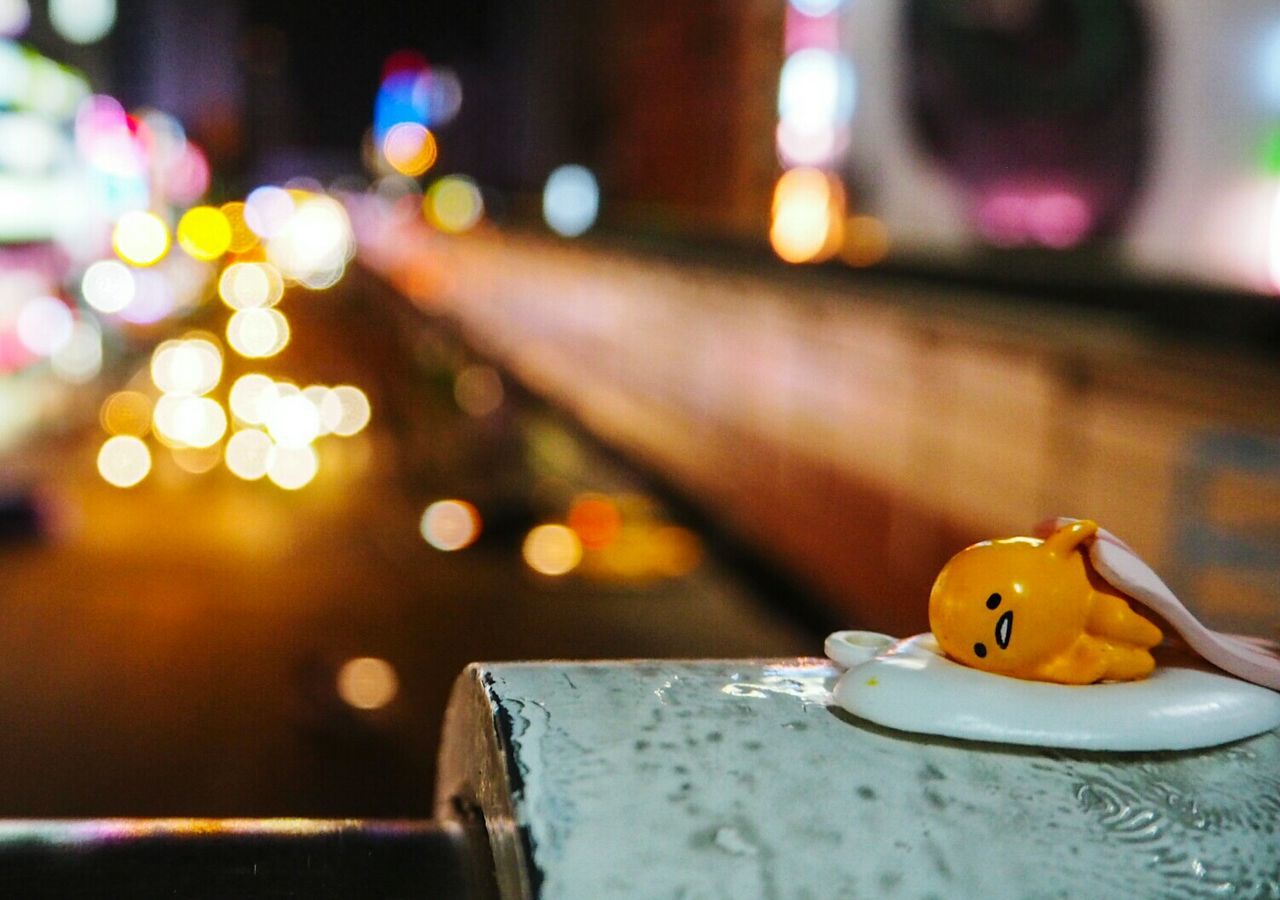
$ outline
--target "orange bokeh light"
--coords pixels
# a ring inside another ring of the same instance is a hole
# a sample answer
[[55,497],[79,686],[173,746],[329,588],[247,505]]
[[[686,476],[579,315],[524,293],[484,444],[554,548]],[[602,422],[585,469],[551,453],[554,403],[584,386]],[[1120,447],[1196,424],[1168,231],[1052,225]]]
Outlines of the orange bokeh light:
[[573,504],[568,513],[567,520],[570,527],[576,532],[585,548],[595,550],[605,548],[616,539],[621,530],[622,518],[617,506],[609,497],[594,494],[581,496]]

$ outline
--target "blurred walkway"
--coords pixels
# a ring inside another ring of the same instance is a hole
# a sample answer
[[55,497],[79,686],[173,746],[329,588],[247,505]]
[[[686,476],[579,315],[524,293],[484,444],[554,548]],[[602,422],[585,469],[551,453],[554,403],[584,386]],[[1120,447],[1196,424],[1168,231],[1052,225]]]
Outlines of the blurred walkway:
[[[785,655],[820,652],[820,641],[771,614],[712,559],[672,578],[698,558],[697,539],[671,544],[670,517],[631,474],[610,465],[550,413],[508,391],[497,410],[477,417],[459,411],[454,380],[472,361],[461,347],[373,280],[354,271],[342,286],[324,294],[292,293],[285,301],[295,338],[274,366],[301,384],[353,382],[366,388],[375,413],[369,431],[325,447],[319,479],[297,494],[235,479],[224,468],[193,476],[161,458],[149,479],[128,492],[108,486],[96,474],[94,458],[104,436],[97,425],[35,449],[38,488],[56,511],[57,533],[48,540],[0,547],[0,813],[6,816],[243,815],[376,816],[427,815],[440,716],[452,679],[468,661],[524,658]],[[520,559],[520,544],[531,525],[564,518],[572,499],[584,490],[620,497],[629,551],[590,555],[579,570],[561,578],[537,575]],[[455,554],[436,551],[418,533],[424,506],[443,497],[465,497],[479,508],[486,526],[479,543]],[[356,656],[385,659],[399,676],[398,694],[385,708],[361,712],[339,700],[334,681],[341,663]],[[228,371],[224,384],[248,369]],[[668,540],[659,554],[652,537]]]

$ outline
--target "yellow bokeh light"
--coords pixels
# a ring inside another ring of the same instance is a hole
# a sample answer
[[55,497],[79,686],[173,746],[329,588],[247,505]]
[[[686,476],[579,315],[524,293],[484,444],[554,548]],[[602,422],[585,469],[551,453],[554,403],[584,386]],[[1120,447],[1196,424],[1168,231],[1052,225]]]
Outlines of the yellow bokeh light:
[[291,448],[305,447],[313,442],[321,433],[320,413],[308,398],[300,393],[280,398],[271,405],[265,416],[265,423],[269,434],[279,446]]
[[150,431],[152,408],[151,398],[139,391],[127,390],[111,394],[103,403],[100,409],[100,420],[103,428],[110,434],[143,437]]
[[784,261],[795,263],[817,261],[831,256],[840,245],[844,221],[844,207],[843,190],[834,178],[817,169],[797,168],[784,173],[775,187],[770,238],[773,249]]
[[226,333],[228,343],[240,355],[247,358],[264,358],[276,355],[287,345],[290,337],[288,322],[278,310],[254,308],[237,310],[229,320]]
[[244,253],[258,243],[258,237],[248,225],[245,219],[245,203],[234,201],[221,205],[220,210],[227,222],[231,233],[228,250],[234,253]]
[[657,529],[651,537],[656,564],[660,573],[668,577],[678,578],[687,575],[701,563],[703,553],[701,542],[694,532],[678,526],[665,526]]
[[317,196],[299,202],[296,211],[282,228],[271,236],[266,248],[268,258],[284,276],[314,289],[330,286],[340,278],[354,253],[354,238],[349,217],[342,205],[330,197]]
[[275,450],[274,443],[265,433],[256,429],[245,429],[236,432],[227,442],[224,455],[227,468],[239,478],[250,481],[257,480],[267,475],[270,468]]
[[285,399],[301,397],[301,392],[295,384],[287,381],[274,381],[270,390],[265,390],[258,396],[257,405],[257,411],[265,428],[277,415],[277,408]]
[[322,434],[333,434],[343,421],[344,411],[340,396],[331,389],[323,388],[323,394],[313,393],[308,395],[312,402],[316,404],[320,415]]
[[394,699],[398,692],[399,684],[395,670],[386,660],[364,657],[349,660],[342,665],[337,676],[336,685],[339,696],[347,704],[360,710],[372,710],[384,707]]
[[545,575],[554,576],[564,575],[576,568],[581,561],[583,553],[581,541],[573,530],[561,524],[543,524],[532,529],[526,537],[522,549],[522,555],[528,565],[535,571]]
[[279,270],[272,264],[265,262],[237,262],[226,267],[219,279],[218,288],[219,296],[227,306],[237,310],[244,309],[272,307],[283,297],[284,282]]
[[859,267],[875,265],[883,260],[889,251],[890,243],[887,229],[879,219],[868,215],[852,216],[846,224],[840,254],[841,258],[848,264]]
[[302,389],[301,393],[312,405],[316,411],[318,419],[320,435],[331,434],[335,425],[341,420],[341,403],[333,394],[331,389],[322,385],[314,384]]
[[274,402],[278,392],[271,378],[260,373],[249,373],[239,378],[233,383],[229,396],[229,404],[232,412],[238,420],[253,425],[260,425],[264,423],[264,412],[268,405]]
[[162,392],[199,395],[206,394],[218,385],[222,372],[222,357],[219,348],[210,341],[202,338],[171,340],[160,344],[153,353],[150,370],[153,382]]
[[170,447],[184,447],[207,448],[219,442],[227,430],[227,420],[225,412],[217,402],[209,398],[189,395],[166,394],[156,403],[153,414],[153,428],[157,436]]
[[449,233],[460,233],[469,230],[477,224],[483,215],[484,209],[483,199],[480,190],[474,181],[464,176],[447,176],[435,182],[423,198],[423,209],[426,220],[440,230]]
[[148,474],[151,468],[151,456],[147,445],[139,438],[126,435],[117,435],[108,439],[100,449],[97,460],[98,471],[107,482],[117,487],[128,488],[140,483]]
[[476,508],[470,503],[460,500],[442,500],[429,504],[420,520],[420,532],[429,545],[443,551],[456,551],[471,545],[479,535],[481,528],[481,518]]
[[168,227],[157,215],[143,211],[131,211],[122,215],[116,223],[112,233],[112,245],[116,253],[122,260],[135,266],[144,267],[152,265],[164,257],[170,246],[170,237]]
[[437,145],[434,135],[426,128],[418,123],[402,122],[395,125],[388,131],[383,143],[383,153],[389,165],[400,174],[412,177],[421,175],[430,169],[437,159]]
[[212,445],[207,447],[197,447],[183,446],[170,448],[171,455],[176,465],[181,469],[191,474],[204,474],[215,468],[222,458],[222,454],[217,447]]
[[367,396],[358,388],[348,385],[340,385],[332,389],[331,394],[339,405],[340,413],[335,424],[329,430],[334,434],[341,436],[351,436],[363,430],[368,424],[371,418],[371,408]]
[[198,206],[190,209],[179,220],[176,232],[178,243],[193,258],[204,261],[216,260],[229,250],[233,238],[232,227],[225,214],[218,209],[207,206]]
[[298,448],[276,447],[270,458],[267,473],[267,477],[278,486],[287,490],[298,490],[310,483],[318,473],[319,462],[316,452],[310,445]]

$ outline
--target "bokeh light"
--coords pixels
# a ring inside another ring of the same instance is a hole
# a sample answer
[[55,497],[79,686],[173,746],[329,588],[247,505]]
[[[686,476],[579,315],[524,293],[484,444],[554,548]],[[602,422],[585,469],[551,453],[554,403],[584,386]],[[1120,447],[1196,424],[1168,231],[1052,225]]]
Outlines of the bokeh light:
[[565,165],[554,170],[547,179],[543,194],[543,215],[549,227],[563,236],[576,237],[586,232],[595,223],[599,208],[599,188],[595,177],[589,169],[579,165]]
[[480,534],[481,520],[478,510],[470,503],[461,500],[449,499],[434,502],[428,506],[421,517],[420,531],[426,542],[437,549],[448,552],[460,550],[472,544]]
[[558,576],[566,574],[578,566],[582,559],[583,547],[578,535],[569,527],[559,524],[544,524],[535,527],[528,533],[522,547],[523,558],[530,568],[543,575]]
[[320,436],[321,424],[319,412],[307,397],[299,394],[279,398],[276,402],[272,403],[265,416],[265,423],[269,434],[280,447],[299,448],[308,446]]
[[851,65],[845,58],[828,50],[816,48],[806,48],[792,53],[784,63],[779,83],[778,113],[781,121],[792,123],[798,130],[807,133],[835,124],[844,124],[852,118],[855,103],[856,85]]
[[815,18],[826,16],[835,12],[846,0],[790,0],[791,6],[804,15]]
[[1075,192],[1058,187],[1026,186],[1009,186],[993,190],[979,200],[976,210],[978,228],[985,238],[999,246],[1018,246],[1030,243],[1057,249],[1064,249],[1076,245],[1086,237],[1094,225],[1094,213],[1089,203]]
[[371,418],[371,406],[365,393],[358,388],[350,385],[340,385],[333,388],[332,395],[339,405],[341,413],[336,422],[330,430],[335,434],[341,436],[351,436],[366,428]]
[[501,377],[494,368],[484,365],[470,365],[462,369],[456,377],[454,385],[454,395],[459,408],[469,415],[478,418],[489,415],[501,407],[504,400],[504,390]]
[[420,73],[414,85],[413,98],[415,105],[422,111],[424,124],[437,127],[453,120],[459,112],[463,98],[461,82],[453,70],[441,67],[437,67]]
[[776,186],[773,201],[773,212],[770,240],[774,250],[785,261],[795,263],[815,261],[829,257],[839,248],[843,235],[844,213],[843,191],[835,177],[813,168],[796,168],[783,173]]
[[384,158],[394,170],[406,176],[415,177],[427,172],[435,162],[437,157],[437,145],[434,135],[424,126],[415,122],[400,122],[393,126],[387,133],[382,146]]
[[462,102],[462,86],[456,74],[447,68],[429,68],[420,54],[413,51],[397,51],[388,58],[384,66],[383,80],[375,97],[373,121],[373,133],[379,145],[394,126],[401,123],[411,123],[427,127],[437,127],[447,123],[456,117]]
[[233,383],[229,395],[229,404],[234,415],[238,420],[250,425],[262,425],[266,419],[264,414],[275,401],[278,395],[277,387],[271,378],[261,373],[250,373],[242,376]]
[[231,232],[231,238],[228,248],[231,253],[244,253],[250,249],[258,243],[258,236],[248,225],[245,218],[246,204],[237,200],[221,205],[220,210],[227,221]]
[[319,461],[315,449],[310,445],[303,447],[290,448],[276,446],[270,457],[267,476],[276,485],[287,490],[298,490],[310,483],[318,475]]
[[215,444],[204,447],[176,446],[170,448],[170,454],[176,466],[189,474],[200,475],[205,474],[215,469],[222,459],[223,454]]
[[688,529],[672,525],[657,528],[651,538],[654,548],[654,556],[659,574],[674,578],[684,577],[696,568],[701,562],[703,554],[701,542],[695,533]]
[[228,321],[226,334],[229,345],[240,355],[247,358],[264,358],[276,355],[287,345],[290,335],[289,323],[278,310],[253,308],[237,310]]
[[219,348],[210,341],[202,338],[165,341],[153,351],[150,370],[153,383],[162,391],[168,393],[199,395],[206,394],[217,386],[221,378],[223,362]]
[[153,413],[153,430],[162,441],[172,447],[190,447],[203,448],[212,446],[222,439],[227,429],[227,417],[219,402],[207,397],[172,394],[166,394],[157,401]]
[[841,259],[850,265],[857,267],[872,266],[882,261],[888,253],[890,246],[888,231],[880,220],[870,215],[853,216],[847,221],[840,253]]
[[113,228],[112,241],[114,250],[121,259],[132,265],[142,267],[153,265],[163,258],[169,249],[170,239],[168,228],[158,216],[148,212],[137,210],[123,214]]
[[133,275],[129,268],[117,260],[100,260],[92,264],[86,269],[81,281],[81,293],[86,303],[94,309],[104,313],[116,313],[128,306],[134,297],[136,288]]
[[0,0],[0,36],[7,37],[16,37],[22,34],[30,23],[31,13],[28,0]]
[[59,299],[49,296],[35,296],[26,300],[19,309],[16,325],[16,335],[22,346],[34,356],[49,357],[65,346],[72,338],[75,321],[70,309]]
[[578,536],[585,548],[595,550],[601,549],[611,544],[618,536],[622,527],[622,515],[616,503],[607,496],[596,494],[589,494],[577,498],[570,508],[567,518],[568,524]]
[[175,310],[177,303],[173,280],[154,268],[145,268],[131,272],[134,284],[134,293],[133,298],[128,305],[119,311],[120,318],[131,323],[143,325],[153,324],[165,318]]
[[477,185],[473,180],[465,176],[452,175],[441,178],[431,185],[423,199],[424,214],[428,222],[445,233],[460,233],[470,230],[480,221],[484,212],[483,198]]
[[79,104],[75,114],[74,132],[76,148],[83,159],[95,170],[122,180],[119,184],[136,184],[142,191],[139,202],[146,203],[145,185],[140,182],[145,176],[147,167],[145,151],[135,132],[130,126],[129,118],[119,101],[109,95],[95,95],[86,98]]
[[49,0],[48,13],[50,23],[58,34],[72,44],[90,44],[99,41],[109,33],[116,22],[117,12],[116,0]]
[[331,434],[335,425],[341,420],[341,405],[339,400],[333,396],[331,389],[323,385],[313,384],[302,389],[301,394],[313,407],[316,411],[320,435]]
[[74,384],[86,384],[100,373],[103,361],[103,347],[101,330],[94,324],[86,320],[78,320],[73,325],[70,339],[64,344],[54,350],[50,357],[50,363],[55,373],[65,381]]
[[163,173],[163,187],[170,201],[176,204],[187,204],[194,203],[208,191],[211,179],[209,164],[204,153],[194,142],[184,141],[175,158],[169,161]]
[[98,470],[102,478],[116,487],[125,488],[132,487],[144,480],[151,470],[151,455],[147,446],[140,438],[124,435],[110,437],[102,446],[97,457]]
[[1280,113],[1280,20],[1273,16],[1272,21],[1263,34],[1258,53],[1258,66],[1259,86],[1263,101],[1271,114]]
[[399,684],[395,669],[386,661],[378,658],[362,657],[346,661],[339,669],[336,681],[337,694],[344,702],[357,709],[368,711],[383,708],[393,701],[398,692]]
[[275,265],[264,262],[237,262],[227,266],[219,278],[218,287],[219,296],[226,305],[236,310],[274,306],[283,297],[284,281]]
[[124,390],[112,394],[106,398],[100,409],[100,421],[102,426],[109,434],[143,437],[150,432],[153,405],[149,395],[135,390]]
[[0,117],[0,171],[26,176],[38,176],[54,168],[65,154],[66,140],[56,123],[39,114],[19,112],[9,112]]
[[270,468],[275,450],[274,444],[268,435],[258,429],[244,429],[235,432],[227,442],[224,455],[227,468],[239,478],[250,481],[259,480],[265,476]]
[[268,260],[278,267],[282,275],[312,288],[328,287],[339,279],[354,254],[354,239],[349,218],[341,204],[329,197],[319,196],[301,202],[282,228],[267,244]]
[[257,188],[250,192],[246,199],[243,210],[244,222],[260,238],[269,239],[282,232],[295,212],[294,199],[287,190],[273,185],[266,185]]
[[224,214],[218,209],[207,206],[199,206],[189,209],[179,220],[176,232],[178,243],[193,258],[204,261],[216,260],[227,252],[231,244],[233,235],[231,225]]

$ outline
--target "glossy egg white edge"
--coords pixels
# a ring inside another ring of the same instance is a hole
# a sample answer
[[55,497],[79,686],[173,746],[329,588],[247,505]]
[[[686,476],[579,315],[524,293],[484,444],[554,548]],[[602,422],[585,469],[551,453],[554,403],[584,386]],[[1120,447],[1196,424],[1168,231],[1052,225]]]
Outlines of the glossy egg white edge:
[[897,730],[973,741],[1067,749],[1128,752],[1195,749],[1215,746],[1255,735],[1280,726],[1280,693],[1210,670],[1161,664],[1150,677],[1137,681],[1075,686],[1029,681],[980,671],[956,663],[942,656],[933,636],[926,633],[899,641],[874,633],[845,631],[828,636],[825,647],[828,657],[848,669],[833,689],[834,704],[861,718]]

